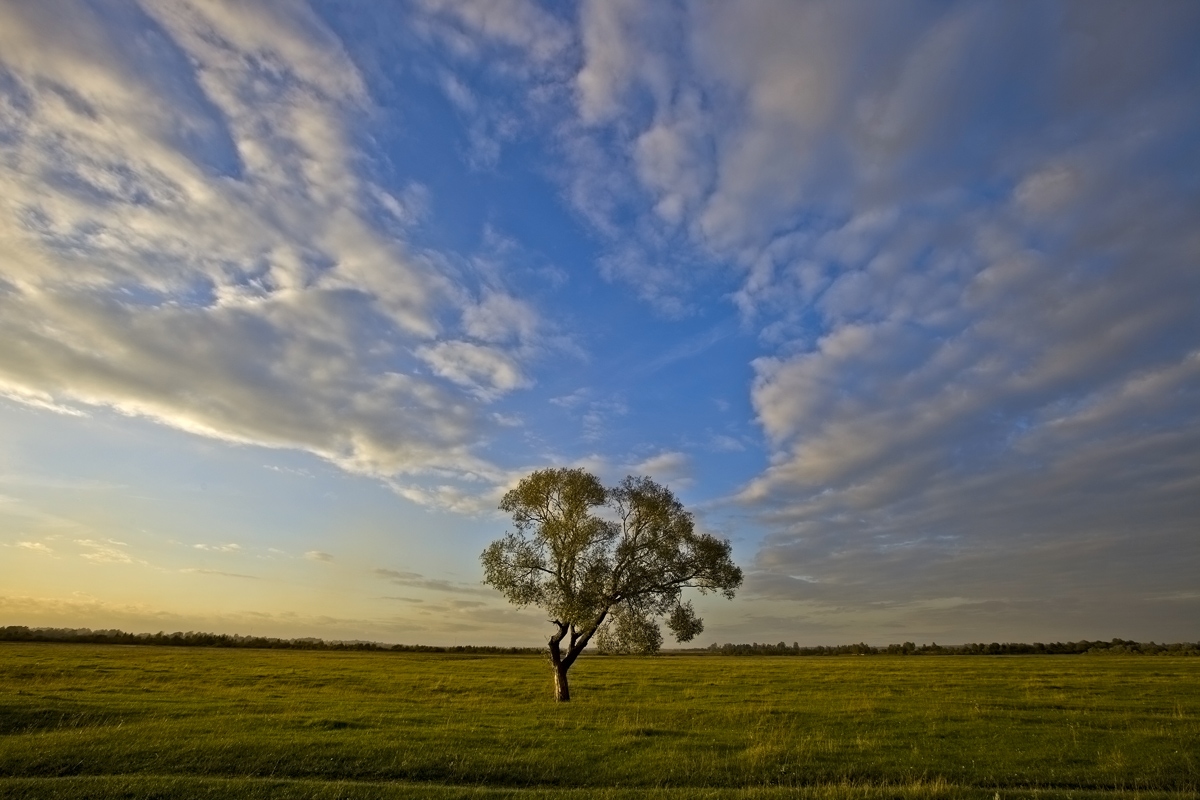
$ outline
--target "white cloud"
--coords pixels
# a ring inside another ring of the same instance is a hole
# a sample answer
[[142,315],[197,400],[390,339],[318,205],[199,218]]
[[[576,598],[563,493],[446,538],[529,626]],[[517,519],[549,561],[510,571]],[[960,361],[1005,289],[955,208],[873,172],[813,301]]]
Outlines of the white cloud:
[[709,448],[714,451],[727,453],[732,452],[738,452],[746,450],[746,444],[741,440],[735,437],[723,434],[712,435],[709,441]]
[[566,395],[550,398],[549,401],[552,405],[567,409],[572,409],[585,402],[591,394],[590,389],[582,388],[574,391]]
[[462,112],[468,114],[474,114],[477,110],[478,102],[473,93],[463,82],[453,75],[447,72],[442,75],[440,82],[441,88],[448,99]]
[[687,281],[680,271],[678,263],[654,259],[637,247],[630,246],[618,249],[602,257],[598,263],[601,274],[607,280],[626,284],[634,290],[638,297],[649,304],[664,317],[678,319],[686,317],[696,309],[684,297],[687,292]]
[[565,24],[530,0],[420,0],[420,5],[428,12],[452,18],[469,31],[488,40],[519,48],[528,54],[535,62],[545,62],[559,55],[570,42],[570,32]]
[[448,341],[417,349],[417,355],[431,367],[437,375],[476,392],[481,397],[489,399],[529,385],[529,380],[523,375],[519,366],[511,356],[495,347],[462,341]]
[[1014,191],[1014,197],[1022,207],[1035,214],[1053,213],[1062,210],[1076,197],[1080,189],[1081,179],[1077,172],[1064,165],[1052,165],[1024,178]]
[[603,121],[617,114],[621,109],[621,95],[634,80],[637,68],[636,57],[636,44],[630,41],[644,4],[623,0],[616,2],[590,0],[582,6],[582,31],[584,64],[576,78],[580,114],[585,122],[593,123]]
[[219,544],[213,545],[199,543],[193,545],[193,548],[206,551],[229,553],[237,553],[243,550],[242,546],[236,543]]
[[88,416],[87,412],[72,406],[64,405],[54,402],[52,397],[48,392],[33,390],[27,387],[19,386],[8,387],[0,386],[0,397],[28,406],[67,416],[84,417]]
[[615,418],[624,417],[629,413],[629,408],[626,402],[619,396],[590,400],[581,410],[580,420],[582,428],[581,436],[584,441],[591,442],[600,442],[609,434],[610,421]]
[[[127,547],[126,543],[110,539],[105,540],[85,539],[78,539],[74,542],[84,548],[85,552],[79,553],[82,558],[98,563],[127,564],[136,562],[134,558],[123,548]],[[136,563],[146,563],[140,561]]]
[[314,550],[305,552],[305,559],[321,562],[330,562],[334,560],[334,555],[322,551]]
[[394,195],[377,186],[372,186],[371,191],[377,200],[394,220],[404,226],[412,226],[424,220],[429,213],[430,193],[427,187],[417,182],[409,182],[398,195]]
[[[493,423],[479,403],[529,383],[518,360],[530,354],[537,324],[534,310],[498,290],[473,305],[445,274],[439,257],[414,251],[375,223],[378,208],[403,226],[417,225],[429,210],[428,190],[412,182],[396,194],[360,178],[352,127],[371,104],[362,78],[334,35],[304,5],[163,3],[147,6],[161,32],[116,26],[80,8],[50,16],[38,6],[6,6],[0,13],[0,60],[11,78],[14,98],[0,112],[5,148],[0,164],[0,234],[7,246],[0,305],[0,386],[6,398],[67,414],[98,405],[227,441],[307,449],[347,469],[383,476],[437,470],[487,470],[470,450],[479,430]],[[554,43],[514,15],[524,4],[455,9],[499,37],[520,36],[537,53]],[[441,340],[443,317],[456,315],[487,345]],[[424,355],[453,386],[422,376],[414,351]]]
[[490,292],[477,304],[467,306],[463,313],[464,330],[471,337],[488,342],[531,342],[535,339],[539,325],[538,313],[529,304],[511,295],[497,292]]
[[688,93],[668,112],[670,118],[661,118],[636,138],[633,154],[640,182],[657,196],[654,211],[669,225],[679,225],[689,212],[693,212],[709,191],[712,178],[712,166],[704,147],[708,140],[704,129],[703,114],[697,92]]
[[629,473],[637,475],[645,475],[661,483],[674,485],[678,487],[690,484],[691,478],[691,460],[686,454],[676,451],[663,451],[629,466]]

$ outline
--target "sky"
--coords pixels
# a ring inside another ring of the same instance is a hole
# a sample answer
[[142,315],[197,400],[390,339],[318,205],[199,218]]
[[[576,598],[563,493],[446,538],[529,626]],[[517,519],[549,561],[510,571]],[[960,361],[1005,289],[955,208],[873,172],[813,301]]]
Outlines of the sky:
[[581,465],[608,482],[646,474],[673,489],[704,531],[729,540],[746,579],[735,600],[697,598],[707,626],[695,644],[1200,639],[1200,3],[1184,0],[1144,2],[707,2],[424,0],[401,2],[0,0],[0,625],[176,630],[433,644],[538,645],[551,631],[541,612],[513,608],[481,581],[480,551],[512,526],[497,506],[505,491],[535,468]]

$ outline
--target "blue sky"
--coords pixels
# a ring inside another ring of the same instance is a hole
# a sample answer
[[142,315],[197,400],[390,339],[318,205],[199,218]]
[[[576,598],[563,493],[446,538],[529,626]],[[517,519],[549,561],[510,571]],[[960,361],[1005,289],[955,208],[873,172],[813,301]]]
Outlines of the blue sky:
[[748,580],[734,602],[700,600],[708,641],[866,642],[1200,637],[1200,107],[1200,7],[1193,3],[672,3],[412,0],[404,3],[12,2],[0,7],[0,624],[197,630],[431,643],[537,644],[547,629],[536,610],[516,611],[480,583],[479,552],[506,529],[498,498],[533,468],[584,465],[608,481],[645,473],[674,488],[704,529],[731,540]]

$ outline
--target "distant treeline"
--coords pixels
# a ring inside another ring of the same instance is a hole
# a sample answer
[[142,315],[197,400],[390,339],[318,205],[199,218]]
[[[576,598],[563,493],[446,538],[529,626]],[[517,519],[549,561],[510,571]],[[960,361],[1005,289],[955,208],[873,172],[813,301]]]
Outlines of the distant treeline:
[[741,656],[825,656],[858,655],[1092,655],[1100,654],[1169,655],[1200,656],[1200,642],[1171,643],[1139,642],[1114,638],[1110,641],[1092,641],[1084,640],[1062,643],[974,643],[958,645],[916,644],[909,642],[878,647],[863,643],[835,646],[801,647],[797,642],[789,646],[783,642],[772,644],[765,643],[710,645],[706,652],[722,655]]
[[24,626],[0,627],[0,641],[21,642],[45,642],[230,648],[310,650],[500,654],[531,654],[543,652],[540,648],[499,647],[462,645],[457,646],[391,645],[362,641],[326,641],[316,638],[287,639],[199,632],[149,633],[134,634],[115,629],[104,630],[52,628],[31,628]]
[[[115,629],[102,630],[9,626],[0,628],[0,641],[19,642],[47,642],[168,646],[304,650],[451,653],[503,655],[543,654],[544,648],[501,647],[465,645],[445,646],[386,644],[363,641],[327,641],[317,638],[290,639],[195,632],[130,633]],[[834,646],[801,647],[798,643],[713,644],[702,650],[674,651],[679,652],[737,656],[954,655],[1093,655],[1098,654],[1169,655],[1200,656],[1200,642],[1172,644],[1113,639],[1109,641],[1088,641],[1044,643],[975,643],[958,645],[916,644],[909,642],[878,647],[863,643]]]

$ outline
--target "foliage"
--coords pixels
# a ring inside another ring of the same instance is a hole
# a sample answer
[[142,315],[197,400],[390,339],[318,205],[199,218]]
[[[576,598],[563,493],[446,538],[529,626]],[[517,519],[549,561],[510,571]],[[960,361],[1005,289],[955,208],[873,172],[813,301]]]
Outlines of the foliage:
[[545,669],[539,657],[370,652],[25,644],[0,645],[0,797],[543,798],[766,798],[1021,797],[1194,797],[1200,782],[1200,660],[1181,658],[905,658],[896,656],[815,658],[617,657],[586,660],[575,668],[581,697],[568,708],[540,703]]
[[[544,652],[540,648],[467,645],[444,646],[413,644],[386,644],[358,641],[327,641],[316,638],[287,639],[201,632],[131,633],[115,629],[61,628],[17,626],[0,626],[0,642],[45,642],[187,647],[355,651],[448,653],[502,655],[529,655]],[[679,652],[743,656],[773,655],[794,656],[883,655],[1161,655],[1200,656],[1200,642],[1157,643],[1115,639],[1107,641],[1077,641],[1046,643],[973,643],[961,645],[915,644],[908,642],[877,647],[861,643],[848,645],[803,647],[796,643],[712,644],[703,651],[689,650]],[[603,647],[604,628],[596,635],[600,651],[615,654],[638,652],[640,648]]]
[[188,647],[244,648],[259,649],[412,652],[451,653],[526,654],[542,652],[536,648],[503,647],[468,645],[443,646],[390,644],[362,641],[328,641],[310,637],[289,639],[200,632],[148,633],[130,633],[115,629],[30,628],[26,626],[0,626],[0,641],[15,642],[51,642]]
[[861,643],[849,645],[802,647],[797,642],[789,646],[783,642],[774,645],[765,643],[710,645],[706,652],[735,656],[758,655],[808,656],[871,655],[951,655],[955,656],[996,655],[1200,655],[1200,642],[1163,643],[1147,642],[1142,643],[1114,638],[1110,641],[1081,641],[1047,643],[972,643],[960,645],[940,645],[936,643],[917,645],[911,642],[878,647]]
[[536,470],[505,495],[499,507],[512,515],[515,529],[487,547],[481,556],[486,581],[517,606],[535,605],[545,610],[556,628],[548,643],[556,679],[556,700],[569,700],[565,674],[594,635],[605,626],[599,642],[609,652],[654,653],[661,647],[662,637],[656,619],[664,616],[677,641],[690,641],[704,629],[691,603],[681,601],[684,588],[694,588],[702,593],[719,592],[731,599],[742,580],[742,571],[730,560],[731,544],[695,531],[693,519],[669,489],[646,477],[627,477],[617,486],[607,490],[595,476],[581,469]]

